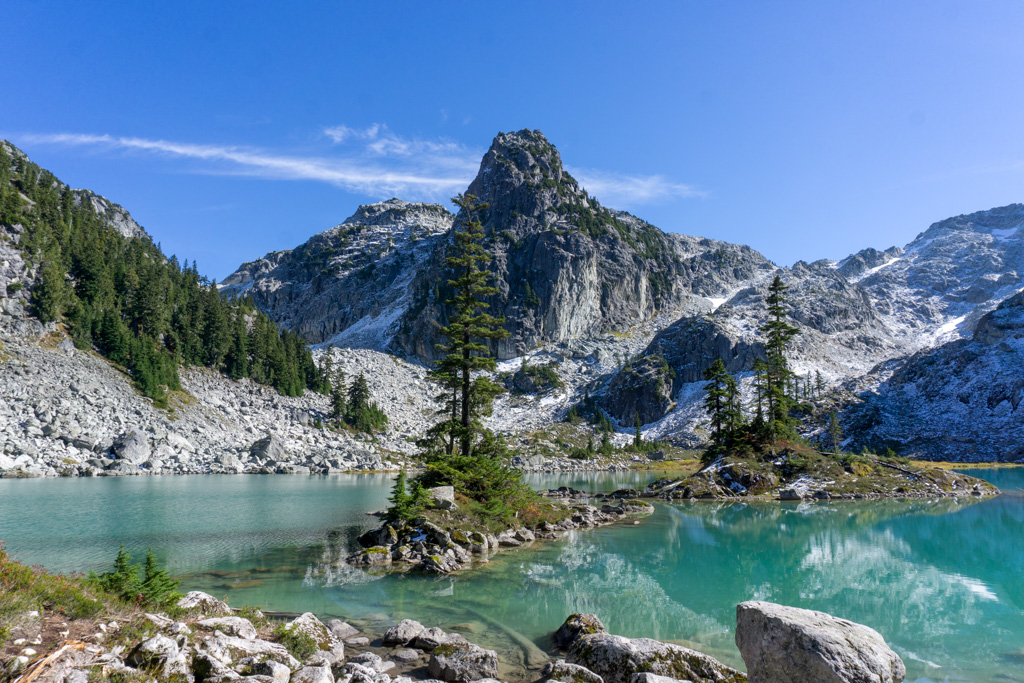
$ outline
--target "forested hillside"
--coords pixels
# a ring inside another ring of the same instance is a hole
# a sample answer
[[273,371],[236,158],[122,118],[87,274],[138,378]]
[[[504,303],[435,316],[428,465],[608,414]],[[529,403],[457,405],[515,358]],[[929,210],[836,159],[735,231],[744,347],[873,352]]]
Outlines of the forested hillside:
[[[138,390],[162,406],[166,401],[166,391],[179,389],[178,368],[183,364],[211,367],[235,379],[249,377],[290,396],[301,395],[306,388],[325,392],[329,387],[327,378],[318,370],[305,343],[295,333],[284,331],[247,301],[230,301],[221,297],[215,284],[199,274],[195,264],[166,257],[124,211],[87,191],[73,190],[8,143],[0,143],[0,226],[7,226],[0,237],[17,240],[33,275],[15,286],[31,286],[31,312],[42,321],[64,323],[78,349],[93,348],[129,372]],[[114,212],[122,224],[115,226],[110,215]]]

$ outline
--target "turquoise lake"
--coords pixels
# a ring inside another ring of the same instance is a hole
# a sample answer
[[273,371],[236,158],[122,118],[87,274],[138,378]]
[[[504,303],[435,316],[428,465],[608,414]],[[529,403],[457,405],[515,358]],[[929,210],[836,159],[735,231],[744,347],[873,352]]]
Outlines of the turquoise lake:
[[[343,618],[373,633],[406,616],[463,633],[473,641],[498,649],[509,664],[538,667],[549,635],[572,612],[596,612],[613,633],[681,642],[742,668],[734,643],[735,603],[755,598],[824,611],[871,626],[905,659],[910,681],[1024,682],[1024,468],[974,471],[1009,493],[992,499],[809,503],[658,503],[655,513],[637,525],[626,524],[575,533],[562,540],[504,554],[468,573],[439,579],[407,574],[373,577],[338,562],[376,520],[364,513],[384,507],[393,479],[388,475],[284,476],[207,476],[24,480],[0,480],[0,537],[15,558],[56,571],[106,570],[121,542],[139,559],[149,546],[182,580],[184,589],[202,589],[238,605]],[[632,473],[529,477],[535,487],[566,485],[598,491],[646,484],[656,473]]]

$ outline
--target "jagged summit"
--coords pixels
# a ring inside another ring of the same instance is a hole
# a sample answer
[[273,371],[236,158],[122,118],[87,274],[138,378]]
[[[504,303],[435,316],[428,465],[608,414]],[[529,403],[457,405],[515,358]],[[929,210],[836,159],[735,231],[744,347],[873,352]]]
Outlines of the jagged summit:
[[[479,172],[466,191],[491,204],[491,216],[516,217],[520,216],[543,220],[546,211],[561,204],[588,204],[588,199],[575,180],[563,167],[560,153],[539,130],[523,130],[513,133],[498,133],[482,160]],[[515,230],[517,222],[513,221],[507,229]]]

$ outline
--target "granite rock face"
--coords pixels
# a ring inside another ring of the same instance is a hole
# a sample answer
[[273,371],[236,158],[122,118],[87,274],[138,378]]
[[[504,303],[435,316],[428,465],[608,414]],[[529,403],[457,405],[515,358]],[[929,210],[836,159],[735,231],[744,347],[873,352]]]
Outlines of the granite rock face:
[[[635,217],[603,207],[564,169],[559,152],[538,130],[499,134],[482,160],[480,170],[467,192],[490,205],[480,216],[488,248],[494,257],[490,267],[498,293],[489,300],[491,312],[506,317],[509,336],[495,343],[492,350],[499,359],[517,357],[540,344],[565,342],[614,330],[628,329],[638,321],[650,319],[657,310],[676,308],[699,297],[720,293],[724,283],[734,283],[768,265],[765,259],[749,248],[667,234]],[[449,295],[444,286],[435,289],[435,283],[444,282],[449,241],[440,243],[412,284],[414,303],[406,313],[394,346],[405,353],[427,359],[436,356],[434,320],[446,320],[442,303]],[[454,218],[456,227],[467,218],[461,213]]]
[[791,681],[817,681],[823,683],[902,683],[907,673],[901,658],[887,646],[883,638],[875,630],[824,613],[757,601],[740,603],[737,607],[736,643],[747,666],[750,683],[781,683]]

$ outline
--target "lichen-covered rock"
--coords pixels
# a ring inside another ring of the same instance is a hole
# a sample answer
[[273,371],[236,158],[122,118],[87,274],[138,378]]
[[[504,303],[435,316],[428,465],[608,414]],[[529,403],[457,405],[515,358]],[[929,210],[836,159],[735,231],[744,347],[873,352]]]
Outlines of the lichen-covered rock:
[[302,667],[291,675],[290,683],[335,683],[335,678],[329,665],[323,665],[319,666],[310,666]]
[[541,671],[546,680],[551,682],[558,681],[565,683],[604,683],[602,677],[589,670],[582,666],[575,664],[571,664],[563,660],[560,660],[550,663]]
[[349,564],[360,566],[378,567],[383,566],[388,566],[392,564],[392,553],[386,546],[373,546],[353,554],[347,560]]
[[132,666],[138,668],[140,667],[150,669],[162,666],[169,660],[176,656],[179,652],[179,645],[172,639],[163,635],[157,635],[138,644],[126,660]]
[[316,616],[308,612],[301,615],[284,626],[288,630],[304,634],[311,637],[321,651],[328,651],[338,645],[338,641],[327,626],[320,621]]
[[687,680],[682,680],[645,672],[633,675],[629,683],[694,683]]
[[428,667],[430,675],[452,683],[469,683],[485,678],[498,676],[498,660],[496,652],[468,643],[450,643],[440,645],[433,651]]
[[581,665],[602,677],[606,683],[629,683],[633,673],[647,672],[678,679],[688,679],[710,683],[745,683],[747,679],[743,673],[733,669],[702,653],[676,645],[644,638],[632,639],[605,633],[598,633],[579,637],[571,646],[566,661]]
[[553,641],[556,646],[563,649],[570,647],[575,640],[581,636],[597,633],[602,633],[606,630],[602,622],[596,615],[576,613],[569,616],[554,634]]
[[197,661],[200,654],[205,655],[222,664],[230,666],[243,657],[256,657],[262,660],[271,659],[287,666],[294,671],[302,664],[292,656],[283,645],[259,639],[248,639],[231,636],[218,632],[214,636],[203,641],[197,648]]
[[247,668],[250,674],[256,676],[263,676],[271,678],[276,683],[289,683],[291,676],[291,670],[283,664],[272,660],[267,660],[254,663]]
[[415,570],[434,574],[448,574],[461,570],[462,566],[456,559],[447,555],[426,555],[414,568]]
[[177,606],[182,609],[188,611],[193,611],[208,615],[226,616],[232,613],[230,607],[225,603],[202,591],[190,591],[177,601]]
[[736,643],[747,666],[750,683],[774,683],[784,681],[818,681],[822,683],[901,683],[906,675],[906,669],[900,657],[888,647],[880,634],[870,628],[820,612],[756,601],[737,604]]
[[418,622],[413,620],[405,619],[395,626],[389,629],[383,636],[382,643],[386,646],[400,645],[404,646],[410,643],[424,631],[424,626]]
[[435,627],[431,627],[426,629],[418,635],[411,644],[411,647],[427,652],[433,652],[437,647],[447,644],[468,644],[467,640],[459,634],[455,633],[447,634],[442,629]]
[[226,634],[243,638],[254,639],[258,637],[258,633],[250,621],[244,618],[235,616],[228,617],[219,617],[202,620],[197,623],[197,625],[208,630],[219,630]]

